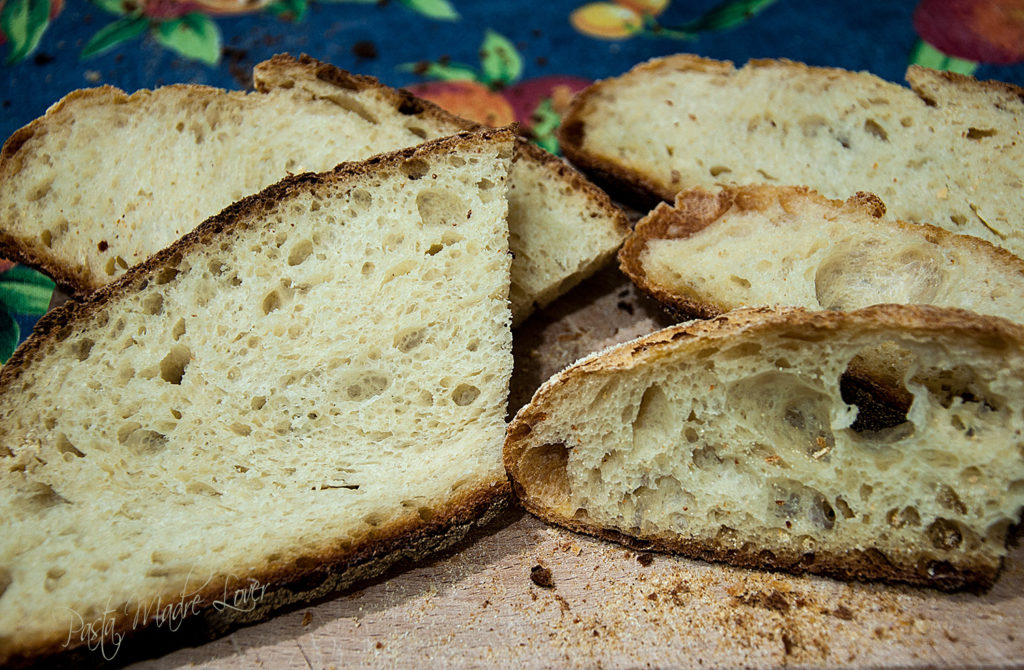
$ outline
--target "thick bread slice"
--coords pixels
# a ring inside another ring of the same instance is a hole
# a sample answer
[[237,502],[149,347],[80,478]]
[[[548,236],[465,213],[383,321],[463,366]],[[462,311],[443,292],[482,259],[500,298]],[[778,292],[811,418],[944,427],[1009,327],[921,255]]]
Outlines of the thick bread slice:
[[[500,455],[512,362],[505,190],[514,141],[508,130],[455,136],[325,173],[293,176],[230,207],[103,289],[46,315],[0,373],[0,503],[5,525],[0,544],[0,663],[79,645],[117,650],[117,636],[151,626],[171,627],[193,616],[232,614],[219,600],[250,587],[250,621],[313,592],[317,595],[379,572],[400,557],[417,557],[462,537],[473,522],[503,507],[509,490]],[[163,606],[183,602],[188,608],[169,617]]]
[[[546,382],[510,425],[504,448],[505,465],[526,508],[546,520],[627,544],[746,566],[819,573],[846,579],[881,579],[951,589],[989,586],[997,578],[1010,525],[1018,521],[1024,498],[1024,327],[1001,319],[927,306],[882,305],[851,312],[809,312],[798,309],[740,309],[710,320],[675,326],[583,359]],[[853,431],[859,408],[843,400],[839,382],[849,362],[861,351],[891,339],[914,357],[905,384],[915,398],[903,421],[876,431]]]
[[670,202],[679,190],[716,183],[806,185],[833,199],[859,190],[878,194],[897,219],[933,224],[955,232],[978,236],[1024,257],[1024,89],[997,82],[980,82],[970,77],[911,66],[906,75],[910,88],[887,82],[869,74],[809,66],[784,60],[754,60],[738,70],[730,63],[683,54],[645,62],[622,76],[597,83],[578,95],[560,127],[560,142],[567,157],[603,179]]
[[[176,85],[128,95],[112,86],[73,92],[8,140],[0,156],[0,253],[42,269],[73,293],[82,294],[103,285],[231,203],[293,172],[326,170],[343,161],[356,160],[469,129],[473,125],[403,91],[387,88],[371,77],[353,75],[305,56],[300,59],[280,55],[255,67],[256,93],[231,92],[200,86]],[[515,322],[568,289],[610,258],[628,231],[626,219],[604,194],[561,160],[520,139],[509,192],[513,261],[511,297]]]
[[638,224],[619,252],[620,267],[641,289],[683,316],[708,318],[741,306],[799,306],[811,309],[854,309],[878,303],[923,304],[962,308],[1024,323],[1024,260],[979,238],[955,234],[927,224],[910,224],[885,218],[885,206],[872,194],[858,193],[846,201],[830,200],[804,187],[728,186],[710,190],[696,188],[677,194],[674,208],[662,202]]

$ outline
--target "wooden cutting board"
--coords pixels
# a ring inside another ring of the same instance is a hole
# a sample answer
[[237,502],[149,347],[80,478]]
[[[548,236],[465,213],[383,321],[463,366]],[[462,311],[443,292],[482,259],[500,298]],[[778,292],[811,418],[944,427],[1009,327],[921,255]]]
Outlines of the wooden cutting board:
[[[417,667],[655,667],[678,666],[1024,666],[1024,547],[1014,546],[997,585],[987,594],[943,594],[929,590],[873,584],[848,584],[826,579],[738,569],[659,554],[640,554],[614,544],[551,527],[514,508],[494,524],[430,564],[393,574],[356,590],[237,631],[200,647],[183,649],[137,666],[164,669],[184,667],[225,668],[260,666],[275,668]],[[670,324],[658,307],[638,294],[616,268],[607,269],[531,320],[515,334],[516,367],[509,407],[518,409],[549,375],[587,353]],[[549,572],[551,586],[538,585],[530,576],[536,565]]]

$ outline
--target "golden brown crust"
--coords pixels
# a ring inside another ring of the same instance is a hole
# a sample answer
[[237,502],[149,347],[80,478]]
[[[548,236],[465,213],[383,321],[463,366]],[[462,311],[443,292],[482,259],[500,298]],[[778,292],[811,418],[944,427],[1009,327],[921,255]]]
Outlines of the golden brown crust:
[[114,281],[81,298],[66,301],[40,318],[31,336],[18,347],[0,371],[0,392],[20,376],[22,370],[52,341],[61,341],[70,335],[76,324],[82,323],[106,304],[115,300],[122,294],[139,290],[166,268],[175,268],[178,258],[192,248],[209,244],[213,238],[226,235],[258,218],[291,192],[308,184],[322,184],[357,179],[367,173],[391,167],[418,154],[450,150],[474,137],[513,141],[513,132],[508,129],[489,129],[457,134],[405,149],[376,156],[365,161],[343,163],[324,173],[306,173],[290,176],[229,206],[220,213],[208,219],[186,235],[141,263],[131,268]]
[[[72,91],[51,106],[43,116],[34,120],[11,135],[0,149],[0,184],[4,183],[20,170],[20,151],[38,135],[46,133],[51,125],[67,122],[60,117],[72,114],[78,106],[121,104],[131,105],[152,95],[153,91],[144,89],[130,95],[116,87],[105,85],[99,87]],[[99,288],[86,268],[69,265],[36,240],[19,237],[0,229],[0,257],[14,261],[39,270],[51,277],[62,290],[71,295],[85,295]],[[169,90],[186,91],[193,95],[221,95],[227,92],[220,89],[201,85],[175,84],[165,88]]]
[[[668,185],[656,181],[639,172],[623,167],[612,159],[595,153],[584,146],[587,130],[588,108],[592,101],[614,93],[617,82],[623,78],[669,70],[697,72],[728,77],[739,71],[731,61],[721,61],[688,54],[675,54],[650,60],[634,67],[622,75],[596,82],[575,95],[557,132],[559,142],[565,156],[588,176],[614,195],[642,209],[651,209],[660,201],[670,202],[688,184]],[[938,77],[964,90],[1005,97],[1018,106],[1024,104],[1024,88],[994,80],[982,81],[970,76],[911,65],[906,72],[906,80],[911,90],[927,104],[933,107],[936,103],[924,88],[929,79]],[[788,59],[751,59],[742,67],[752,69],[784,68],[795,72],[810,73],[832,80],[867,77],[883,82],[880,78],[866,72],[857,72],[831,67],[812,66]]]
[[[362,542],[343,547],[326,543],[291,558],[284,567],[268,566],[240,578],[253,578],[272,588],[258,610],[239,619],[240,614],[212,610],[212,602],[224,592],[224,579],[214,580],[197,595],[207,605],[202,617],[210,623],[222,626],[252,622],[299,600],[321,596],[379,574],[399,560],[414,560],[444,548],[459,540],[479,519],[490,520],[506,506],[510,490],[508,482],[503,479],[458,495],[427,521],[415,513],[389,526],[376,527]],[[106,286],[80,300],[69,300],[42,317],[31,335],[0,370],[0,393],[4,392],[52,342],[63,340],[106,306],[126,294],[134,293],[157,279],[162,271],[176,266],[184,254],[227,237],[245,227],[258,224],[259,218],[292,192],[322,184],[354,181],[365,175],[399,168],[401,163],[413,157],[448,152],[479,138],[512,143],[513,133],[507,129],[490,129],[453,135],[415,147],[381,155],[364,162],[343,163],[330,172],[318,174],[306,173],[292,176],[234,204]],[[7,658],[0,657],[0,663],[23,664],[45,655],[64,652],[65,634],[21,648]],[[136,633],[145,627],[126,620],[113,633]],[[180,594],[162,594],[173,599]]]
[[[643,210],[649,210],[661,201],[671,201],[678,189],[668,189],[641,174],[624,168],[616,163],[595,155],[584,147],[586,132],[587,109],[592,99],[598,99],[616,84],[618,78],[610,78],[596,82],[575,95],[556,132],[560,148],[567,159],[612,195]],[[670,56],[652,59],[633,68],[630,74],[661,70],[666,68],[726,75],[735,71],[734,63],[705,58],[690,54],[678,54]]]
[[926,335],[949,330],[998,350],[1008,346],[1024,346],[1024,327],[1000,318],[981,316],[965,310],[940,308],[924,305],[878,305],[850,312],[815,312],[793,307],[766,307],[737,309],[711,319],[672,326],[584,358],[548,380],[508,426],[502,460],[512,482],[512,491],[529,512],[548,522],[637,548],[676,552],[691,557],[749,567],[777,569],[797,573],[816,573],[848,580],[872,580],[909,583],[945,590],[989,588],[998,575],[999,567],[983,561],[955,566],[923,557],[916,565],[896,564],[875,548],[841,554],[817,553],[810,559],[803,553],[764,552],[756,549],[744,549],[742,541],[735,540],[728,532],[711,543],[668,534],[631,537],[589,521],[583,513],[570,517],[556,509],[557,501],[547,501],[531,494],[522,483],[528,480],[528,468],[524,466],[532,426],[545,420],[552,411],[551,400],[562,387],[570,387],[588,375],[655,364],[658,360],[715,340],[730,338],[743,331],[762,332],[784,329],[807,338],[844,328],[876,330],[896,328]]
[[[714,302],[711,296],[695,296],[681,293],[651,279],[643,267],[643,257],[649,243],[654,240],[685,239],[715,224],[731,211],[758,211],[779,202],[784,209],[801,206],[800,201],[810,201],[814,204],[834,210],[837,215],[866,216],[880,220],[887,210],[884,204],[875,194],[859,191],[845,201],[830,199],[806,187],[750,185],[746,186],[721,186],[717,194],[699,187],[677,193],[674,207],[662,202],[651,212],[639,221],[618,252],[620,267],[639,289],[653,298],[679,318],[709,318],[727,311],[727,307]],[[1024,261],[1007,250],[975,237],[960,235],[929,224],[915,224],[894,220],[888,223],[895,228],[920,236],[928,242],[936,245],[963,249],[970,253],[983,254],[1007,273],[1024,275]]]
[[[397,112],[404,115],[425,117],[443,125],[448,125],[465,130],[482,129],[486,126],[454,115],[430,101],[418,97],[404,89],[393,89],[383,84],[375,77],[354,74],[332,65],[303,54],[296,58],[287,54],[277,54],[260,67],[283,70],[297,70],[318,80],[346,90],[362,91],[372,90],[392,104]],[[517,135],[515,160],[526,159],[547,167],[553,172],[552,176],[566,181],[573,190],[584,194],[597,208],[602,209],[615,218],[617,229],[624,234],[629,228],[628,219],[612,202],[607,193],[590,182],[577,170],[564,160]],[[267,93],[271,88],[256,78],[256,90]]]
[[[402,568],[445,551],[462,541],[472,530],[492,524],[508,506],[511,491],[508,481],[470,490],[455,498],[427,522],[417,514],[390,525],[378,527],[359,544],[346,547],[327,545],[281,560],[282,567],[268,565],[247,574],[216,578],[197,591],[188,593],[188,600],[203,603],[202,609],[196,612],[184,635],[169,631],[152,619],[143,622],[127,616],[103,632],[108,642],[116,636],[125,636],[118,661],[139,660],[153,656],[151,645],[162,637],[175,639],[170,641],[174,646],[220,636],[235,628],[260,621],[294,604],[316,600],[363,584],[395,568]],[[44,659],[48,664],[72,667],[104,664],[100,651],[65,644],[68,638],[66,630],[50,639],[0,658],[5,668],[34,666]],[[214,605],[239,584],[249,580],[267,588],[253,610],[243,611]],[[182,598],[179,590],[161,594],[163,602],[176,602]],[[111,607],[114,612],[136,612],[132,605],[126,603]],[[144,637],[145,645],[133,646],[133,639]]]

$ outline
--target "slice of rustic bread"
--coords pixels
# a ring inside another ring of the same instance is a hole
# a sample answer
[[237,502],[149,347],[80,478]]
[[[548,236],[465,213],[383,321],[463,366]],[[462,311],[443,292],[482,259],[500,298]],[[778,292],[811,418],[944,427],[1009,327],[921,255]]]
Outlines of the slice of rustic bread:
[[846,201],[830,200],[804,187],[728,186],[710,190],[697,188],[677,194],[674,207],[663,203],[641,220],[618,254],[622,269],[642,290],[684,316],[706,318],[743,306],[799,306],[811,309],[854,309],[880,303],[916,303],[961,308],[1024,323],[1024,260],[979,238],[955,234],[927,224],[909,224],[885,217],[885,205],[872,194],[858,193]]
[[[403,91],[388,88],[369,77],[353,75],[307,57],[278,56],[255,67],[256,93],[231,92],[200,86],[177,85],[130,94],[108,87],[73,92],[8,140],[0,156],[0,254],[41,268],[72,293],[82,294],[100,287],[231,203],[293,172],[326,170],[343,161],[362,159],[468,129],[473,125]],[[509,194],[513,260],[511,297],[515,322],[573,286],[612,256],[629,229],[624,216],[604,194],[561,160],[524,141],[518,141]]]
[[505,190],[514,141],[508,130],[454,136],[324,173],[293,176],[233,205],[82,302],[72,301],[48,314],[0,373],[0,506],[5,524],[0,549],[0,664],[80,645],[117,651],[121,635],[201,616],[229,616],[222,598],[249,588],[245,619],[378,573],[400,558],[418,558],[463,536],[474,521],[494,514],[507,502],[508,486],[500,455],[512,362]]
[[[999,318],[926,306],[881,305],[851,312],[809,312],[798,309],[740,309],[710,320],[674,326],[583,359],[546,382],[510,425],[504,449],[505,464],[524,507],[546,520],[633,546],[678,552],[693,557],[749,566],[826,574],[845,579],[882,579],[949,589],[991,586],[1000,568],[1008,533],[1024,503],[1024,327]],[[859,407],[844,400],[840,383],[848,364],[860,351],[893,340],[912,360],[904,383],[914,399],[907,413],[889,425],[857,430]]]
[[897,219],[933,224],[956,232],[975,235],[1024,256],[1024,91],[1014,86],[913,66],[906,72],[910,89],[867,74],[809,66],[784,60],[755,60],[736,70],[732,64],[683,54],[643,63],[622,76],[599,82],[578,95],[562,124],[559,139],[567,157],[608,182],[669,201],[681,190],[716,183],[806,185],[833,199],[861,190],[879,195]]

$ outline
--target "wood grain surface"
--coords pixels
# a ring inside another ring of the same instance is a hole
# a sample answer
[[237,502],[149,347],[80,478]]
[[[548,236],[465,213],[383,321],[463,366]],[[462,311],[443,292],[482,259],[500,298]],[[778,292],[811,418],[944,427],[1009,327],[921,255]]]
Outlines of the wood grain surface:
[[[659,554],[644,554],[545,524],[513,507],[504,517],[431,563],[396,573],[355,590],[233,632],[201,646],[180,649],[135,667],[166,669],[189,667],[214,668],[512,667],[523,668],[578,667],[816,666],[1011,667],[1024,665],[1024,547],[1013,547],[997,585],[987,594],[944,594],[925,589],[837,581],[733,568]],[[609,268],[527,323],[515,335],[516,369],[509,408],[520,407],[545,378],[584,354],[670,324],[658,308],[639,295],[615,268]],[[537,565],[550,574],[550,586],[537,585],[530,575]]]

